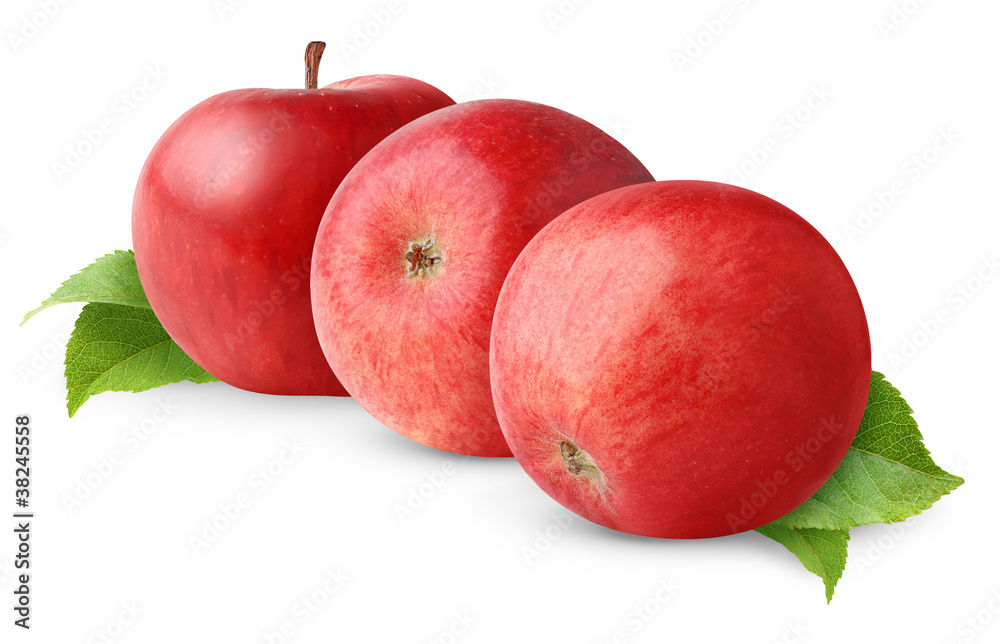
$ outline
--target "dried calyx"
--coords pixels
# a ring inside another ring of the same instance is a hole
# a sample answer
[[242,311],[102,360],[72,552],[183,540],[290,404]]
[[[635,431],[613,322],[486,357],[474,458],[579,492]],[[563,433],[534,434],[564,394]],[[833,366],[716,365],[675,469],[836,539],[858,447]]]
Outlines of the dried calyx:
[[564,461],[567,471],[572,474],[586,478],[596,486],[601,487],[602,483],[602,476],[600,471],[594,463],[590,456],[569,439],[564,439],[560,444],[560,455]]
[[439,248],[433,239],[429,238],[419,241],[411,241],[403,257],[406,265],[407,276],[412,278],[427,277],[437,272],[440,268],[443,258]]

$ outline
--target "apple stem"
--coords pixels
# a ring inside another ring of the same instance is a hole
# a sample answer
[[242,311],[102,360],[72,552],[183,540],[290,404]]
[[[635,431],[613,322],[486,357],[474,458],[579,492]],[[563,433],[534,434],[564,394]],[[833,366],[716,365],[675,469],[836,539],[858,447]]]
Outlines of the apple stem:
[[325,42],[319,41],[313,41],[308,44],[305,53],[305,77],[306,89],[318,89],[318,72],[320,61],[326,46]]

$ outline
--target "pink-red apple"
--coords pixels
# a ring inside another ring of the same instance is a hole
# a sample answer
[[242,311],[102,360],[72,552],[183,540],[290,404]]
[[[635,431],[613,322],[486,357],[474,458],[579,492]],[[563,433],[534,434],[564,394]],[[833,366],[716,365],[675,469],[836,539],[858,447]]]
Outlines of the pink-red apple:
[[555,108],[525,101],[490,99],[443,108],[404,127],[375,147],[347,176],[332,198],[317,235],[312,267],[312,303],[319,341],[334,371],[351,395],[380,422],[417,442],[451,452],[483,456],[511,455],[495,417],[489,382],[489,338],[495,302],[508,268],[531,237],[554,217],[576,203],[608,190],[653,179],[640,162],[619,143],[586,121]]
[[620,531],[656,537],[685,538],[713,537],[752,529],[783,516],[809,498],[833,473],[853,440],[866,406],[871,370],[869,334],[862,303],[848,271],[830,244],[800,216],[769,198],[738,187],[701,181],[668,181],[623,188],[587,200],[558,217],[526,246],[507,276],[494,313],[490,363],[494,398],[501,428],[516,458],[534,481],[559,503],[587,519]]
[[[242,389],[271,394],[347,395],[324,359],[315,333],[309,297],[311,254],[319,222],[336,187],[358,160],[385,136],[416,118],[455,102],[434,87],[412,78],[376,74],[343,81],[318,89],[307,77],[307,89],[249,89],[229,91],[205,100],[180,117],[156,143],[141,173],[135,193],[132,221],[134,250],[140,278],[154,312],[172,339],[197,363],[221,380]],[[317,55],[307,73],[315,78]]]

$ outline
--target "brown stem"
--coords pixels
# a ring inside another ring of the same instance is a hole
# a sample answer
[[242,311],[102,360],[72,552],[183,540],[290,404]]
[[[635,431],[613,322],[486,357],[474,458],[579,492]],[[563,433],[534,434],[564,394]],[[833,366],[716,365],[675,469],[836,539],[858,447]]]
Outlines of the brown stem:
[[305,77],[306,89],[318,89],[318,70],[321,59],[326,46],[325,42],[319,41],[313,41],[308,44],[305,53]]

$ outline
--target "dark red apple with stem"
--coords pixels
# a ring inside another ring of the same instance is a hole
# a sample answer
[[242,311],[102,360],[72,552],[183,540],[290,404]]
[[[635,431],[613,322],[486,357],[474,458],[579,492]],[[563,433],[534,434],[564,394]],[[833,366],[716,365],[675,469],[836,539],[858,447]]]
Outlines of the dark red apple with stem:
[[193,360],[222,381],[249,391],[277,394],[347,395],[325,360],[314,330],[309,295],[311,255],[317,228],[332,194],[348,171],[379,141],[406,123],[455,101],[425,82],[401,76],[378,75],[353,78],[317,89],[316,75],[324,44],[312,42],[306,52],[307,89],[246,89],[225,92],[203,101],[179,118],[157,142],[143,168],[136,189],[132,218],[134,251],[140,278],[153,310],[169,335]]
[[490,391],[488,353],[494,305],[508,268],[531,237],[555,216],[584,199],[621,186],[653,180],[648,172],[622,145],[590,123],[556,108],[524,101],[493,99],[464,103],[436,111],[404,127],[375,147],[347,176],[331,200],[318,233],[313,254],[312,302],[319,340],[335,373],[352,396],[381,423],[416,441],[446,451],[479,456],[507,456],[511,454],[497,423]]
[[677,538],[715,537],[751,529],[778,519],[808,499],[836,470],[857,432],[866,404],[871,374],[871,351],[866,317],[857,290],[841,259],[820,233],[792,211],[767,197],[735,186],[699,181],[667,181],[619,189],[583,202],[557,218],[526,246],[507,276],[497,304],[492,330],[490,363],[495,406],[504,435],[522,467],[543,490],[567,508],[606,527],[640,535]]

